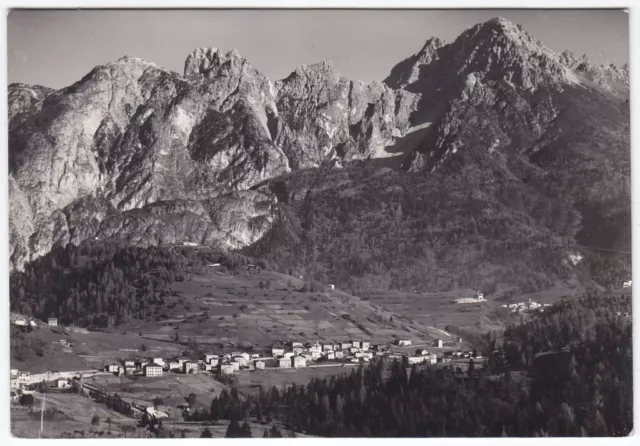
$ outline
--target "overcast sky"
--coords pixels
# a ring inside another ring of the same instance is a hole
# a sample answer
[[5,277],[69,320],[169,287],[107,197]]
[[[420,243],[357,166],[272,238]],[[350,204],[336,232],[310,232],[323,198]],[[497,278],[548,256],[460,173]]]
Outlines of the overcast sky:
[[622,11],[604,10],[291,10],[97,10],[77,11],[15,10],[8,15],[8,81],[43,85],[59,89],[78,80],[95,66],[115,60],[125,55],[139,57],[182,74],[185,57],[196,47],[216,47],[226,52],[235,48],[255,67],[274,80],[283,78],[300,65],[331,59],[344,77],[368,81],[384,79],[396,63],[418,51],[429,37],[436,36],[449,43],[468,27],[496,16],[501,16],[519,24],[548,47],[559,52],[569,49],[580,55],[586,52],[593,62],[625,64],[629,59],[629,15]]

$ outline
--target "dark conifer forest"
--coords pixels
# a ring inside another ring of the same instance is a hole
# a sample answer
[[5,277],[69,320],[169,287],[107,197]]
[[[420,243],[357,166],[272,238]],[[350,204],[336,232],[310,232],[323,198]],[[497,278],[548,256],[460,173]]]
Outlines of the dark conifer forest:
[[146,319],[152,305],[161,304],[171,295],[170,285],[175,281],[182,281],[202,271],[203,266],[218,261],[231,270],[252,262],[266,268],[265,263],[239,255],[226,253],[210,248],[201,250],[187,247],[129,247],[122,243],[93,243],[87,240],[78,246],[55,247],[48,255],[27,264],[23,272],[13,271],[10,280],[10,298],[11,310],[40,318],[57,317],[63,325],[72,324],[86,327],[103,328],[114,326],[132,319]]

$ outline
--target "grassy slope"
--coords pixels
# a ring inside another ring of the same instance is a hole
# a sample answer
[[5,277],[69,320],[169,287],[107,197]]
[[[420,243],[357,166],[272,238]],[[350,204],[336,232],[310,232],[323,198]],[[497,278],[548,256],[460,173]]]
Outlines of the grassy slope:
[[[155,307],[153,311],[154,317],[146,321],[133,321],[120,328],[136,332],[142,332],[144,337],[158,339],[173,339],[176,331],[181,340],[193,338],[200,343],[207,344],[239,345],[247,343],[257,348],[266,347],[276,341],[299,340],[305,342],[317,340],[329,340],[368,339],[379,342],[392,342],[395,336],[429,340],[438,335],[430,327],[419,322],[412,323],[406,315],[395,313],[336,289],[322,292],[300,292],[304,283],[299,279],[271,271],[239,272],[221,271],[211,268],[208,272],[193,276],[190,281],[174,282],[173,289],[178,295],[167,299],[164,305]],[[260,288],[260,281],[264,284],[265,288]]]

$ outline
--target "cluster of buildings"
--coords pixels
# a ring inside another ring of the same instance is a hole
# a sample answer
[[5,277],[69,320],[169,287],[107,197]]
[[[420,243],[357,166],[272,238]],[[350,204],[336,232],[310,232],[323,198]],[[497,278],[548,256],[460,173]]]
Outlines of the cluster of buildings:
[[10,369],[10,390],[16,390],[21,389],[30,383],[30,372],[20,371],[17,369]]
[[305,367],[310,363],[318,361],[333,361],[368,362],[377,354],[381,354],[384,350],[384,346],[373,345],[368,341],[351,340],[353,341],[329,342],[317,342],[304,344],[300,342],[290,342],[287,346],[278,345],[274,345],[271,350],[271,356],[277,360],[279,368],[296,368]]
[[[57,389],[67,389],[72,387],[72,380],[67,376],[59,376],[61,373],[39,374],[31,374],[25,371],[21,371],[17,369],[10,369],[10,389],[13,391],[22,391],[22,393],[27,393],[26,389],[33,385],[44,381],[50,388]],[[70,375],[75,373],[71,372],[70,373],[66,373],[63,375]]]
[[430,353],[425,349],[417,349],[414,355],[408,356],[408,361],[410,365],[416,364],[420,364],[424,363],[429,364],[435,364],[438,362],[438,358],[436,354]]
[[453,302],[457,304],[466,304],[479,303],[486,302],[483,293],[479,292],[478,291],[475,297],[467,297],[455,299]]
[[202,359],[198,360],[194,360],[187,358],[175,358],[167,360],[159,357],[148,359],[139,359],[135,360],[131,359],[123,360],[122,363],[115,363],[107,364],[104,368],[105,372],[112,373],[116,375],[140,375],[148,377],[157,377],[162,376],[166,372],[170,372],[188,374],[194,374],[203,371],[208,372],[212,372],[216,371],[220,360],[218,355],[204,355]]
[[548,307],[552,304],[542,304],[535,302],[533,302],[530,298],[528,302],[521,302],[509,304],[504,304],[500,306],[509,310],[513,313],[518,313],[526,311],[536,310],[540,311],[544,311],[544,307]]
[[[470,358],[474,355],[472,351],[462,351],[458,350],[456,351],[447,351],[443,353],[444,358]],[[476,354],[475,359],[482,359],[482,356],[480,354]]]

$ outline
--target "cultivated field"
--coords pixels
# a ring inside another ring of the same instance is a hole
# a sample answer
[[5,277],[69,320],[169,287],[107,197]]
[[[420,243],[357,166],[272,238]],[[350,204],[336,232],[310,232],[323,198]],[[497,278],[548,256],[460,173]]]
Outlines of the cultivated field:
[[166,373],[161,377],[127,376],[118,377],[111,375],[105,375],[87,379],[86,382],[96,386],[111,393],[116,393],[126,401],[133,401],[144,406],[151,406],[156,397],[161,398],[164,404],[158,408],[172,413],[178,410],[177,406],[185,402],[185,398],[191,393],[196,394],[198,398],[195,407],[209,408],[213,397],[218,396],[226,386],[217,381],[209,374],[201,374],[187,375],[171,373]]
[[262,386],[266,392],[272,387],[284,388],[293,384],[298,385],[307,385],[312,378],[322,378],[350,373],[355,367],[348,364],[325,367],[317,367],[293,369],[282,369],[264,370],[252,372],[245,372],[236,374],[238,382],[238,388],[242,393],[253,392],[258,392],[258,388]]
[[141,356],[176,356],[185,348],[179,344],[141,338],[138,333],[121,333],[90,332],[82,329],[44,326],[34,329],[30,332],[24,332],[14,326],[11,330],[11,368],[15,368],[32,373],[42,373],[48,371],[74,371],[101,368],[108,363],[124,358],[133,358]]
[[149,339],[172,340],[178,334],[180,339],[194,338],[198,343],[223,345],[245,343],[256,347],[269,345],[275,341],[296,340],[304,342],[318,340],[369,339],[373,342],[390,343],[397,337],[429,340],[441,335],[418,321],[413,322],[393,310],[389,311],[373,302],[368,302],[337,290],[328,290],[324,292],[301,292],[303,284],[299,279],[269,271],[229,273],[212,269],[207,275],[193,276],[190,280],[174,283],[173,288],[177,296],[168,299],[162,308],[154,308],[154,318],[145,322],[137,321],[128,324],[126,330],[134,332],[142,332],[144,337]]
[[370,290],[366,292],[365,300],[374,304],[388,309],[411,319],[417,323],[431,327],[430,333],[434,337],[438,337],[447,342],[455,337],[444,329],[448,326],[452,326],[477,331],[482,331],[501,328],[500,322],[492,314],[502,304],[489,300],[481,303],[455,304],[454,300],[463,297],[472,297],[476,294],[470,289],[461,289],[453,291],[436,293],[417,292],[408,292],[389,290]]

